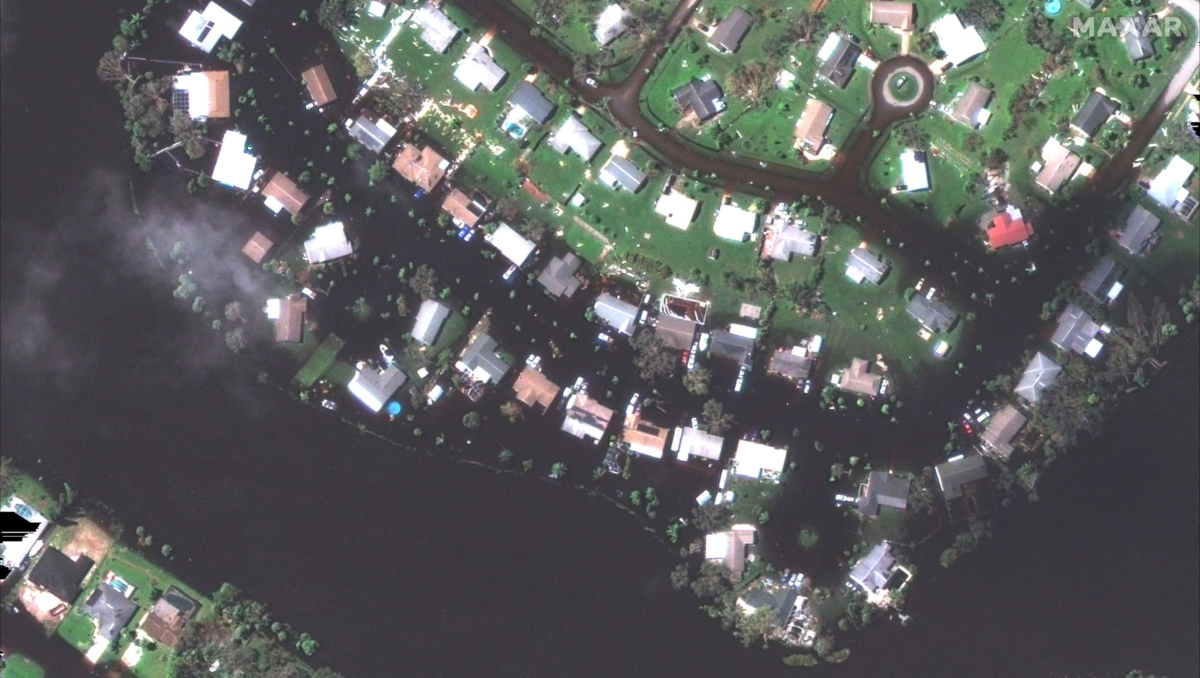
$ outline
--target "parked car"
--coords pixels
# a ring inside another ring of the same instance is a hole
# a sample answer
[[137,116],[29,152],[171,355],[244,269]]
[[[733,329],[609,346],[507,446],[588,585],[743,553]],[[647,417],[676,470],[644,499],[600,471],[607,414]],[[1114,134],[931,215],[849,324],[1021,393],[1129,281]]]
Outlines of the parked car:
[[626,411],[626,416],[631,416],[637,411],[637,407],[640,397],[640,393],[635,392],[632,396],[627,406]]
[[593,88],[597,86],[597,81],[591,77],[587,77],[584,81],[587,86]]
[[379,347],[380,353],[386,367],[392,365],[395,361],[395,356],[386,344],[381,343]]
[[510,281],[517,270],[517,265],[511,265],[506,271],[503,275],[503,281]]
[[337,404],[333,401],[328,399],[321,400],[321,406],[331,411],[336,411],[338,408]]

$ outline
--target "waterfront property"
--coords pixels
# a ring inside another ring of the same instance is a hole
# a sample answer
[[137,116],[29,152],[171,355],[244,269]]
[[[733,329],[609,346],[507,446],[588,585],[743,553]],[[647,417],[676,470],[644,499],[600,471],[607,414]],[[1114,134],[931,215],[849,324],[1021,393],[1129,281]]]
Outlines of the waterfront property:
[[406,144],[397,154],[392,164],[392,168],[405,179],[427,193],[432,191],[443,179],[450,164],[442,155],[428,146],[419,147],[414,144]]
[[857,503],[857,508],[863,516],[874,517],[878,515],[881,507],[888,507],[902,511],[907,509],[907,505],[911,484],[908,479],[896,476],[886,471],[878,470],[873,470],[868,473],[867,481],[860,485]]
[[914,295],[906,307],[906,312],[920,323],[922,327],[931,332],[938,333],[951,331],[959,318],[958,314],[942,301],[923,295]]
[[58,602],[69,606],[80,596],[82,583],[96,563],[88,556],[80,555],[74,560],[58,549],[48,547],[28,575],[26,581]]
[[1109,256],[1103,256],[1089,272],[1080,283],[1080,287],[1083,292],[1095,300],[1102,303],[1109,303],[1116,300],[1123,289],[1121,281],[1127,271],[1125,267]]
[[671,433],[669,429],[658,426],[644,419],[639,411],[625,418],[621,441],[627,445],[630,452],[654,458],[661,458]]
[[579,439],[590,438],[596,443],[601,442],[615,412],[610,408],[604,406],[584,393],[574,393],[568,399],[566,405],[566,416],[560,429]]
[[140,609],[136,603],[108,583],[100,583],[92,592],[80,608],[83,614],[93,619],[96,626],[95,634],[97,641],[107,645],[115,642],[121,632],[130,622]]
[[637,306],[621,300],[610,294],[604,293],[598,297],[593,306],[595,315],[621,334],[632,335],[638,312]]
[[677,457],[679,461],[686,461],[694,456],[716,462],[720,461],[724,444],[723,438],[692,427],[683,427],[676,432]]
[[1117,237],[1118,244],[1131,255],[1136,256],[1147,254],[1157,240],[1158,229],[1161,222],[1160,218],[1138,203],[1126,219],[1124,225]]
[[4,504],[1,511],[14,513],[27,522],[27,532],[23,532],[16,538],[7,531],[12,527],[6,527],[6,537],[11,540],[3,542],[4,546],[0,551],[0,566],[13,570],[19,569],[30,555],[34,547],[41,539],[49,523],[46,517],[22,499],[14,494]]
[[886,603],[888,591],[903,589],[911,577],[910,573],[898,563],[891,551],[891,545],[886,542],[879,542],[870,551],[857,561],[850,571],[849,578],[866,593],[869,601],[876,604]]
[[1020,379],[1014,389],[1015,393],[1031,405],[1035,405],[1043,392],[1053,384],[1062,368],[1044,353],[1038,352],[1026,366]]
[[744,615],[749,616],[763,609],[771,609],[776,612],[770,621],[776,633],[788,624],[793,615],[797,611],[798,603],[804,600],[798,596],[797,592],[790,588],[781,588],[774,591],[768,591],[762,588],[753,588],[741,593],[736,602],[739,609]]
[[545,289],[546,293],[555,298],[563,297],[570,298],[582,283],[576,275],[582,263],[578,256],[573,252],[569,252],[563,255],[553,257],[536,279]]
[[832,383],[840,390],[866,397],[873,397],[880,394],[883,383],[883,376],[870,372],[871,364],[867,360],[860,358],[854,358],[848,367],[834,374]]
[[227,118],[231,116],[229,72],[224,70],[218,71],[195,71],[185,72],[175,76],[173,84],[172,106],[176,112],[185,112],[192,120],[203,120]]
[[1007,459],[1013,451],[1012,441],[1024,426],[1027,420],[1014,405],[1007,405],[992,416],[981,436],[981,441],[985,449],[995,454],[1003,459]]
[[294,294],[282,299],[268,299],[267,304],[267,319],[275,321],[275,339],[277,343],[299,343],[303,341],[305,320],[308,299],[298,294]]
[[526,366],[515,381],[512,386],[516,400],[530,407],[540,405],[544,411],[549,410],[558,396],[561,389],[540,371],[530,366]]
[[348,391],[373,412],[379,412],[387,402],[407,381],[407,377],[397,365],[393,364],[381,369],[372,367],[361,363],[348,385]]
[[451,309],[445,305],[432,299],[428,299],[423,301],[414,320],[413,328],[410,333],[414,341],[425,346],[430,346],[434,345],[446,321],[451,313]]
[[729,469],[734,475],[760,480],[777,480],[786,468],[787,448],[780,448],[772,447],[762,443],[745,440],[739,440],[734,455],[729,464]]
[[317,64],[302,72],[301,78],[306,87],[313,104],[318,107],[322,107],[336,100],[337,96],[336,90],[331,81],[324,64]]
[[947,503],[961,498],[971,491],[971,487],[976,483],[987,478],[988,474],[987,466],[983,456],[976,454],[965,455],[959,454],[945,462],[935,466],[935,474],[944,498]]
[[754,560],[757,540],[757,530],[752,524],[734,524],[727,530],[708,534],[705,538],[705,560],[719,562],[723,565],[732,581],[739,581],[744,571],[746,562]]
[[138,632],[152,641],[171,649],[177,645],[187,624],[197,612],[200,605],[173,585],[161,595],[139,624]]
[[346,236],[343,222],[337,221],[316,228],[311,238],[304,242],[304,248],[307,260],[310,265],[326,263],[351,255],[353,251],[353,246]]
[[855,282],[860,283],[865,280],[878,286],[890,268],[879,257],[860,246],[852,251],[847,260],[846,276]]
[[1051,343],[1059,349],[1094,358],[1100,353],[1103,345],[1098,336],[1103,330],[1089,314],[1076,304],[1069,304],[1059,315],[1056,328],[1051,338]]

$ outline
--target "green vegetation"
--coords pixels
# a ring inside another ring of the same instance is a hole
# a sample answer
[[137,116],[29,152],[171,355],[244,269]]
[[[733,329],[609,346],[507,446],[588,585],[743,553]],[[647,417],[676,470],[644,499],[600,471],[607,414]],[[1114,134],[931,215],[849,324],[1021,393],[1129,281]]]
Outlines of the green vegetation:
[[317,349],[295,375],[294,380],[305,388],[309,388],[319,379],[326,374],[333,365],[339,352],[345,342],[334,334],[331,334],[325,338]]
[[18,654],[5,655],[5,665],[1,675],[5,678],[45,678],[46,674],[45,670],[39,665],[32,660]]

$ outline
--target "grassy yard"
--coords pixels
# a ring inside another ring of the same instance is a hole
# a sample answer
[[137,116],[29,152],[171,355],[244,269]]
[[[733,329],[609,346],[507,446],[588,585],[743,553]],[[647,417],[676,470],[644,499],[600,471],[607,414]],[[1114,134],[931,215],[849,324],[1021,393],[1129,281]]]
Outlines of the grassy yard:
[[[687,28],[673,44],[643,91],[642,108],[649,118],[677,130],[679,137],[707,151],[730,151],[746,157],[819,170],[829,166],[826,160],[809,162],[792,148],[795,126],[809,98],[817,97],[836,109],[828,134],[829,142],[836,148],[844,147],[868,109],[870,72],[860,66],[843,90],[816,76],[820,64],[814,55],[831,28],[844,24],[843,9],[829,8],[827,13],[837,13],[805,43],[789,45],[786,34],[800,11],[809,5],[800,3],[788,7],[749,5],[757,11],[756,20],[736,54],[720,54],[707,44],[707,38],[697,30]],[[711,75],[725,94],[726,110],[699,128],[685,121],[672,96],[673,91],[691,80]],[[761,67],[773,83],[758,103],[737,92],[734,73],[747,67]],[[697,12],[703,21],[718,21],[733,7],[746,5],[732,0],[709,0]],[[793,79],[791,83],[778,79],[780,75]]]
[[[1057,68],[1051,67],[1052,55],[1040,46],[1029,44],[1026,33],[1030,15],[1024,2],[1004,2],[1006,19],[997,31],[981,31],[989,50],[969,63],[949,69],[936,89],[932,110],[914,123],[930,149],[931,191],[923,194],[899,194],[890,200],[927,210],[930,220],[943,225],[974,225],[987,208],[979,194],[978,178],[984,155],[998,148],[1009,157],[1010,196],[1015,199],[1066,200],[1088,186],[1086,178],[1076,175],[1053,199],[1034,185],[1032,166],[1044,141],[1055,135],[1089,164],[1100,169],[1128,140],[1128,129],[1117,119],[1110,120],[1091,140],[1074,139],[1076,133],[1068,129],[1069,122],[1093,89],[1100,87],[1120,104],[1122,112],[1137,119],[1165,84],[1184,50],[1169,50],[1166,38],[1157,38],[1158,56],[1136,65],[1131,61],[1120,38],[1109,36],[1073,38],[1066,29],[1072,17],[1087,17],[1090,11],[1076,3],[1064,3],[1064,12],[1050,21],[1050,30],[1067,38],[1066,50],[1074,59]],[[973,131],[944,114],[972,82],[979,82],[996,93],[988,107],[993,116],[979,131]],[[898,183],[898,155],[904,146],[893,136],[883,146],[868,174],[871,187],[884,191]],[[918,2],[918,26],[923,29],[944,11],[928,2]],[[1195,39],[1195,26],[1186,21],[1189,39]],[[1022,91],[1033,98],[1020,104]]]
[[38,479],[24,473],[17,473],[7,480],[0,494],[0,504],[6,503],[11,496],[16,495],[45,516],[53,518],[61,514],[61,508],[57,497],[50,494],[45,485]]
[[323,340],[318,348],[308,359],[296,374],[294,380],[304,387],[310,387],[319,379],[327,373],[334,364],[338,353],[344,345],[344,341],[334,334],[330,334]]
[[5,667],[0,673],[0,678],[45,678],[46,674],[44,669],[32,660],[18,654],[14,654],[5,656],[6,663]]

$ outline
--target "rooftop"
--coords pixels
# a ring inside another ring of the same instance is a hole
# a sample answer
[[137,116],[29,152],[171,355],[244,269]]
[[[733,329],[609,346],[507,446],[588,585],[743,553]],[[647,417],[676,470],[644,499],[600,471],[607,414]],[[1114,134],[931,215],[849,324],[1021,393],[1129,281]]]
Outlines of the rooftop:
[[957,321],[959,316],[946,304],[939,300],[931,300],[922,295],[914,295],[906,307],[906,312],[920,323],[925,328],[933,332],[949,332]]
[[934,471],[944,496],[947,501],[963,496],[962,487],[970,483],[987,478],[988,472],[986,464],[982,456],[976,454],[962,455],[937,465]]
[[1011,213],[1006,211],[999,214],[993,219],[992,226],[988,228],[987,235],[990,248],[997,249],[1022,243],[1029,239],[1033,234],[1033,227],[1019,215],[1015,216]]
[[626,32],[625,20],[628,14],[618,5],[613,3],[606,6],[596,18],[594,36],[601,46],[606,46]]
[[986,45],[974,26],[965,27],[957,16],[952,13],[941,17],[930,24],[929,31],[937,37],[940,48],[946,55],[947,61],[954,65],[960,65],[981,54],[986,50]]
[[694,78],[682,86],[673,90],[672,94],[677,104],[682,110],[692,112],[700,122],[706,121],[725,109],[725,105],[721,88],[710,76],[703,79]]
[[824,61],[818,72],[818,76],[826,79],[838,88],[845,88],[853,74],[855,65],[862,52],[860,48],[848,39],[843,37],[839,42],[828,59]]
[[878,285],[888,270],[888,266],[877,256],[871,253],[862,247],[858,247],[851,252],[848,258],[846,275],[857,282],[865,280]]
[[187,623],[197,610],[197,603],[185,595],[175,587],[171,587],[159,598],[140,624],[140,630],[156,642],[168,648],[175,648]]
[[699,457],[715,461],[720,460],[724,443],[724,438],[710,434],[699,429],[690,427],[683,427],[681,436],[678,456],[679,460],[686,460],[690,457]]
[[720,561],[729,572],[732,580],[736,581],[740,579],[750,550],[757,540],[757,530],[753,525],[745,524],[731,525],[729,530],[707,534],[705,538],[705,560]]
[[1080,289],[1098,302],[1106,303],[1113,300],[1120,291],[1120,281],[1128,270],[1124,266],[1118,263],[1110,256],[1103,256],[1080,283]]
[[431,299],[426,299],[422,303],[416,315],[411,333],[413,341],[428,346],[433,345],[436,341],[445,322],[451,313],[451,309],[445,305]]
[[1093,91],[1073,119],[1071,125],[1087,137],[1092,137],[1109,118],[1119,111],[1119,106],[1115,101],[1097,91]]
[[726,53],[733,53],[738,51],[742,41],[751,28],[753,22],[749,14],[743,8],[734,6],[708,38],[708,43],[715,48]]
[[1041,150],[1044,165],[1035,178],[1035,184],[1052,194],[1056,193],[1062,186],[1074,176],[1082,161],[1078,155],[1071,151],[1055,137],[1051,137],[1046,141]]
[[805,108],[797,123],[794,134],[796,146],[812,153],[819,153],[825,142],[826,132],[835,110],[828,104],[816,98],[810,98],[806,104]]
[[886,587],[894,572],[896,563],[895,558],[891,553],[889,544],[883,542],[875,545],[868,553],[858,560],[850,572],[849,577],[869,594]]
[[839,389],[849,392],[870,397],[878,395],[883,377],[878,374],[870,373],[870,364],[866,359],[854,358],[848,367],[844,368],[840,374],[840,379],[837,385]]
[[1161,220],[1155,215],[1141,205],[1137,205],[1126,219],[1125,224],[1118,238],[1118,244],[1132,255],[1141,255],[1147,250],[1152,238],[1157,231]]
[[422,28],[421,38],[424,42],[438,53],[444,53],[460,32],[458,27],[452,22],[448,16],[435,6],[427,3],[416,10],[412,16],[411,21]]
[[275,336],[276,342],[300,343],[303,338],[304,322],[307,309],[307,298],[299,295],[292,295],[282,300],[279,317],[275,322]]
[[243,23],[229,12],[214,2],[209,2],[202,12],[191,11],[179,30],[179,34],[195,46],[207,53],[211,51],[222,37],[232,39]]
[[519,375],[513,386],[516,399],[528,406],[532,407],[536,404],[545,409],[549,409],[556,399],[561,389],[547,378],[542,372],[527,366]]
[[635,413],[625,419],[621,440],[628,445],[630,452],[640,454],[654,458],[661,458],[671,434],[670,429],[664,428],[651,423],[642,418],[640,414]]
[[569,115],[547,142],[550,147],[564,154],[573,151],[582,159],[590,162],[603,146],[602,142],[589,131],[582,121],[573,115]]
[[740,476],[758,479],[764,479],[775,478],[785,470],[788,448],[777,448],[761,443],[744,440],[739,440],[735,453],[730,463],[730,470],[735,474]]
[[1060,349],[1091,357],[1096,357],[1103,345],[1096,337],[1100,332],[1100,327],[1088,313],[1075,304],[1069,304],[1059,315],[1057,327],[1051,338],[1051,342]]
[[656,321],[655,330],[655,336],[669,348],[680,350],[686,350],[690,349],[695,339],[696,332],[699,324],[693,321],[659,314]]
[[266,206],[273,212],[277,213],[282,209],[294,216],[300,213],[310,197],[300,189],[297,184],[281,172],[276,171],[260,191],[264,197]]
[[229,71],[194,71],[175,76],[174,83],[175,96],[181,93],[186,95],[188,116],[193,119],[204,119],[227,118],[231,116]]
[[524,265],[536,248],[536,244],[525,238],[509,225],[502,222],[493,232],[486,237],[487,242],[497,249],[505,259],[518,267]]
[[324,225],[316,228],[311,238],[304,243],[304,247],[307,259],[310,264],[317,264],[331,261],[353,254],[353,246],[346,237],[343,223],[339,221]]
[[449,163],[443,156],[428,146],[418,147],[414,144],[408,144],[402,148],[393,161],[392,168],[404,178],[427,192],[432,191],[445,176]]
[[794,254],[810,257],[815,255],[819,242],[819,236],[811,231],[788,224],[781,227],[773,227],[769,233],[767,254],[773,259],[780,261],[791,261]]
[[476,190],[470,195],[456,188],[448,193],[442,204],[442,210],[458,221],[468,226],[475,226],[486,213],[488,208],[483,196]]
[[386,403],[407,380],[406,376],[397,365],[393,364],[382,370],[378,370],[370,367],[364,367],[358,370],[348,385],[348,391],[374,412],[380,411]]
[[235,188],[243,190],[248,190],[252,181],[257,162],[256,156],[246,152],[247,136],[232,130],[228,130],[224,132],[217,159],[212,174],[213,181]]
[[528,117],[538,124],[544,124],[553,114],[555,107],[533,84],[521,80],[514,89],[508,100],[511,105],[520,109]]
[[880,1],[872,1],[870,5],[870,15],[869,19],[872,24],[883,24],[901,31],[911,30],[914,26],[915,4],[906,2]]
[[246,243],[241,251],[256,264],[261,264],[274,244],[270,238],[257,230]]
[[475,380],[486,383],[500,381],[507,373],[511,367],[510,363],[498,354],[499,347],[498,342],[487,334],[479,334],[462,354],[460,361]]
[[965,91],[957,100],[951,110],[950,117],[957,121],[974,128],[981,126],[985,120],[981,115],[993,95],[993,91],[977,83],[972,82]]
[[695,217],[699,207],[699,202],[676,190],[670,190],[659,197],[655,204],[655,212],[664,217],[668,225],[682,230],[686,230]]
[[900,154],[901,178],[904,189],[908,192],[915,192],[930,189],[930,178],[926,153],[922,151],[907,149]]
[[1187,193],[1184,187],[1196,169],[1194,165],[1178,155],[1174,155],[1168,163],[1150,182],[1147,192],[1150,198],[1165,208],[1170,209],[1174,207],[1176,203],[1182,201]]
[[1013,405],[1006,405],[990,419],[986,428],[981,437],[981,441],[986,447],[1005,459],[1009,457],[1013,450],[1011,442],[1026,423],[1027,419]]
[[493,60],[492,56],[484,46],[477,42],[473,42],[468,48],[455,70],[454,74],[456,79],[472,91],[482,88],[490,92],[495,92],[507,76],[507,72]]
[[906,510],[911,483],[908,479],[899,477],[882,470],[871,470],[868,475],[867,481],[861,485],[857,505],[859,511],[866,515],[872,516],[877,515],[880,505],[901,510]]
[[562,425],[562,430],[580,439],[591,438],[597,441],[601,440],[614,414],[613,410],[602,405],[585,394],[574,394],[567,400],[566,417]]
[[336,91],[323,64],[318,64],[302,72],[301,77],[313,102],[318,106],[323,106],[329,104],[337,99]]
[[757,227],[758,214],[737,206],[731,203],[724,203],[719,208],[715,218],[713,230],[717,236],[731,240],[745,242],[755,231]]
[[712,331],[709,351],[710,355],[733,360],[740,365],[749,365],[755,346],[755,337],[724,330]]
[[1121,32],[1128,54],[1133,61],[1140,61],[1154,56],[1156,52],[1152,42],[1151,35],[1147,28],[1149,23],[1145,14],[1139,14],[1132,17],[1120,17]]
[[1035,404],[1044,390],[1052,385],[1061,370],[1060,366],[1040,351],[1031,360],[1027,365],[1019,381],[1014,390],[1016,394],[1030,404]]
[[538,277],[538,282],[542,284],[548,293],[555,297],[571,297],[581,284],[580,280],[574,276],[581,266],[581,260],[572,251],[560,256],[553,257]]
[[82,606],[82,612],[94,620],[97,627],[96,634],[111,643],[117,639],[121,631],[132,619],[139,610],[138,605],[107,583],[101,583],[92,592]]
[[30,572],[27,578],[30,583],[46,591],[68,605],[73,604],[81,593],[80,584],[94,565],[94,561],[86,556],[79,556],[77,560],[73,560],[58,549],[48,547]]
[[395,135],[397,130],[384,120],[373,121],[361,114],[356,120],[351,123],[348,129],[350,135],[368,149],[377,153],[381,152]]
[[607,293],[602,293],[597,299],[594,305],[595,314],[620,334],[632,335],[638,311],[637,306],[621,300]]
[[646,175],[625,158],[614,154],[602,167],[599,174],[601,182],[614,188],[620,186],[631,192],[635,193],[642,187],[646,180]]
[[776,350],[772,355],[767,369],[768,373],[779,375],[794,381],[800,381],[808,378],[814,361],[812,356],[805,353],[801,354],[792,349],[784,347]]

